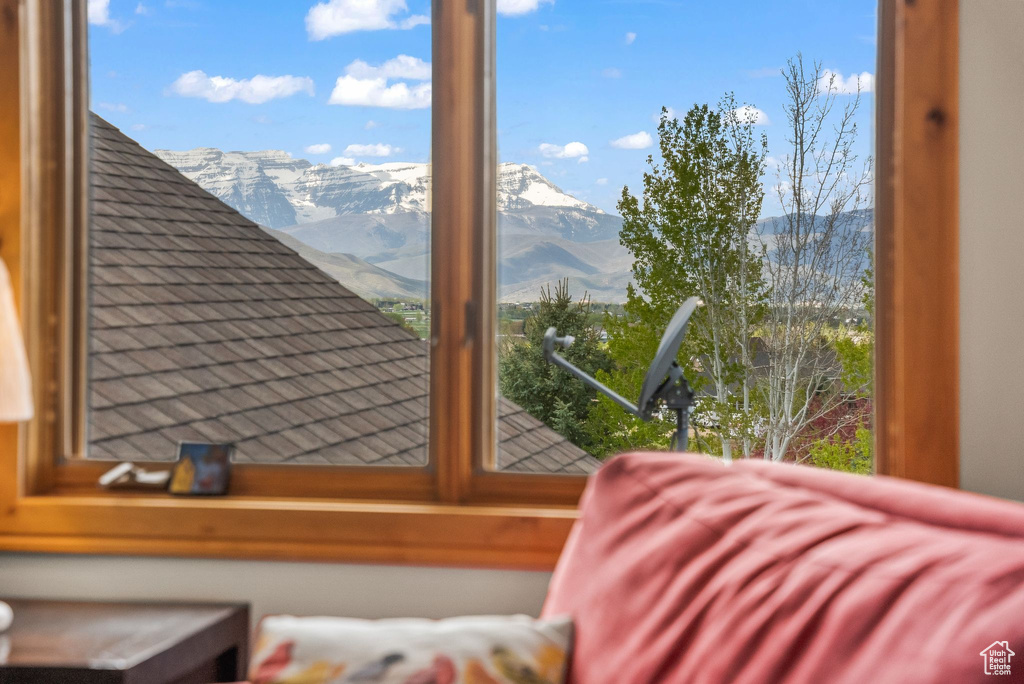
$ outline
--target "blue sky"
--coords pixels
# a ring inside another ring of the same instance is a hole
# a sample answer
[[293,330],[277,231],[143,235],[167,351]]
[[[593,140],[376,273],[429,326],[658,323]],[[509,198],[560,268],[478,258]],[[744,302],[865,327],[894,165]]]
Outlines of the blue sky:
[[[89,0],[92,108],[148,148],[186,149],[203,146],[234,150],[280,149],[315,162],[428,161],[430,146],[429,71],[430,51],[429,0]],[[798,51],[846,78],[875,71],[876,1],[864,0],[498,0],[498,96],[499,146],[503,160],[532,164],[563,189],[612,213],[624,184],[638,190],[648,154],[656,153],[656,116],[663,105],[681,114],[695,103],[715,104],[726,90],[763,111],[772,156],[785,154],[784,84],[778,69]],[[861,103],[859,154],[868,154],[871,146],[872,95]]]

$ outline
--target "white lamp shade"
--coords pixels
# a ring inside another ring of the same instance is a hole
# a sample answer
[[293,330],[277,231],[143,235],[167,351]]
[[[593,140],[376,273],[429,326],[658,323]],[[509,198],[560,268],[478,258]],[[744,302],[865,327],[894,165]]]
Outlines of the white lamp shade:
[[31,378],[22,334],[9,273],[4,262],[0,258],[0,422],[17,422],[29,420],[33,417]]

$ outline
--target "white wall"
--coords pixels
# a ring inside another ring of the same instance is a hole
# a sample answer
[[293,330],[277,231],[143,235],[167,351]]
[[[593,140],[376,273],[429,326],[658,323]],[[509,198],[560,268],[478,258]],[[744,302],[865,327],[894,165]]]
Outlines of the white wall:
[[254,619],[267,613],[321,614],[371,618],[382,617],[415,616],[436,618],[465,614],[539,614],[550,577],[549,573],[510,571],[359,565],[90,556],[66,556],[31,554],[0,554],[0,596],[86,599],[232,601],[251,602]]
[[960,149],[961,191],[960,272],[961,482],[962,488],[1024,501],[1024,2],[1020,0],[961,0],[960,73]]

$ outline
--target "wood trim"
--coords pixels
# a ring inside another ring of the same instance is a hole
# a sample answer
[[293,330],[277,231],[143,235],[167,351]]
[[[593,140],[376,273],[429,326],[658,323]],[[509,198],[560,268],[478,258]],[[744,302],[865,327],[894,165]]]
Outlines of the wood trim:
[[36,418],[25,426],[25,448],[27,454],[50,454],[50,458],[26,458],[22,482],[23,490],[33,495],[53,487],[55,466],[66,455],[64,438],[68,425],[62,393],[67,369],[66,306],[64,280],[67,264],[67,230],[66,137],[65,56],[65,1],[21,0],[20,63],[12,67],[19,70],[22,78],[21,163],[23,204],[21,213],[23,278],[22,313],[29,363],[32,371]]
[[18,67],[20,43],[19,26],[19,3],[15,0],[0,0],[0,67],[0,87],[8,95],[0,99],[0,255],[9,270],[16,301],[20,303],[23,272],[21,262],[21,233],[20,229],[22,198],[20,125],[21,121],[20,98],[11,94],[19,94],[22,81]]
[[[257,560],[387,564],[500,569],[538,571],[549,571],[555,567],[561,549],[539,549],[534,545],[516,549],[499,549],[493,544],[483,547],[459,547],[395,546],[385,542],[376,545],[326,544],[319,542],[285,542],[273,543],[260,541],[163,539],[71,535],[67,536],[9,536],[0,534],[0,549],[15,552],[95,555],[135,555],[180,558],[252,559]],[[568,525],[565,531],[557,534],[564,539],[568,532]]]
[[[237,464],[233,467],[231,477],[231,496],[252,497],[271,495],[275,497],[384,500],[429,502],[437,499],[434,475],[428,469],[409,467],[353,467]],[[48,493],[56,496],[75,495],[95,495],[98,491],[97,481],[101,475],[113,466],[113,461],[71,461],[56,468],[54,487]],[[144,464],[148,470],[169,470],[170,463]]]
[[495,424],[493,380],[495,322],[494,249],[496,174],[493,121],[493,3],[476,0],[434,0],[433,19],[432,210],[432,245],[445,247],[432,250],[431,289],[433,298],[431,376],[431,454],[438,471],[439,497],[446,502],[466,501],[472,488],[475,462],[493,460]]
[[[497,147],[496,60],[496,3],[477,2],[479,17],[477,23],[476,50],[480,75],[473,88],[480,107],[480,121],[477,142],[478,147],[476,176],[480,185],[480,217],[475,227],[473,268],[475,325],[474,339],[475,347],[473,375],[475,382],[472,403],[475,413],[474,422],[478,427],[475,433],[471,463],[474,474],[493,470],[497,464],[497,399],[498,389],[497,348],[497,238],[498,222],[497,199],[497,174],[499,162]],[[561,503],[578,498],[562,497]],[[530,490],[519,487],[519,493]]]
[[528,509],[498,506],[485,507],[398,503],[370,503],[257,498],[203,499],[147,496],[141,497],[103,495],[74,497],[25,497],[0,520],[0,549],[92,553],[120,553],[298,560],[421,563],[445,565],[476,565],[540,570],[552,568],[576,515],[573,508]]
[[584,477],[568,475],[552,475],[529,473],[495,472],[482,469],[474,474],[468,500],[473,503],[486,504],[496,504],[512,501],[525,505],[546,506],[556,506],[578,501],[588,480]]
[[[21,11],[19,0],[0,0],[0,91],[8,95],[0,98],[0,257],[9,270],[16,303],[21,304],[23,276],[21,234],[22,185],[21,172],[21,91],[23,83],[19,66]],[[0,424],[0,455],[9,454],[11,458],[17,458],[20,452],[20,426],[11,424]],[[20,482],[16,472],[12,475],[5,470],[0,478],[0,501],[14,500],[19,494]]]
[[957,0],[883,0],[880,7],[880,46],[877,139],[876,356],[877,472],[952,487],[959,485],[959,287],[958,269],[959,229],[958,89],[959,21]]
[[66,102],[64,128],[66,144],[64,161],[65,187],[69,189],[65,201],[64,225],[68,233],[64,247],[65,277],[69,285],[65,293],[63,310],[62,345],[67,351],[63,356],[61,409],[68,418],[63,436],[63,452],[69,459],[85,458],[88,442],[88,342],[89,266],[88,251],[90,228],[89,165],[89,66],[87,38],[87,3],[80,0],[65,0],[64,23],[67,35],[63,71],[68,82],[65,86]]

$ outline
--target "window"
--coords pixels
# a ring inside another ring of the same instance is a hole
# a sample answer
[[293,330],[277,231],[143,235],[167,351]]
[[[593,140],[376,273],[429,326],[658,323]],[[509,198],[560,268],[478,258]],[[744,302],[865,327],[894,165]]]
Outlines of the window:
[[[355,44],[345,39],[360,33],[326,10],[290,5],[242,12],[229,4],[143,4],[134,7],[98,3],[88,17],[90,84],[89,226],[88,437],[83,456],[91,460],[174,461],[179,442],[232,443],[236,464],[421,467],[428,465],[430,174],[430,17],[413,12],[392,20],[416,25],[408,30],[383,33]],[[287,39],[304,50],[268,51],[253,48]],[[279,29],[290,23],[297,29],[284,38]],[[375,63],[362,61],[368,52],[382,56]]]
[[[568,2],[544,5],[535,13],[499,20],[497,38],[499,180],[498,201],[498,329],[500,406],[519,405],[569,442],[551,453],[583,471],[624,450],[667,450],[676,430],[676,415],[662,408],[644,422],[543,359],[541,339],[549,325],[576,339],[562,354],[634,404],[663,332],[677,309],[692,295],[704,302],[693,314],[678,360],[695,395],[688,431],[688,449],[726,458],[762,458],[866,473],[872,471],[873,257],[873,144],[877,1],[865,0],[810,9],[799,3],[615,3],[593,6]],[[516,469],[523,460],[514,443],[498,447],[498,466]]]
[[[428,466],[430,294],[430,197],[431,41],[428,3],[403,11],[379,10],[406,29],[373,33],[316,7],[266,8],[247,14],[239,31],[219,35],[237,12],[228,6],[141,5],[129,19],[105,4],[89,15],[90,90],[88,243],[87,420],[82,458],[102,460],[173,461],[180,442],[233,443],[236,464]],[[566,439],[506,400],[500,404],[499,448],[517,453],[515,469],[525,472],[560,472],[563,451],[580,460]],[[305,20],[305,33],[288,38],[307,49],[282,62],[280,53],[252,53],[252,46],[281,40],[279,26]],[[217,63],[225,74],[209,74],[193,66]],[[382,56],[378,64],[364,61],[366,50]],[[338,75],[322,66],[345,62]],[[359,33],[368,37],[358,43],[344,40]]]
[[[290,242],[258,227],[292,211],[303,234],[331,201],[318,197],[300,222],[296,205],[259,206],[221,184],[240,215],[207,197],[199,187],[211,167],[189,167],[189,158],[163,154],[183,166],[186,178],[178,177],[154,153],[130,141],[132,124],[146,121],[117,120],[134,107],[104,90],[108,124],[87,122],[85,1],[0,0],[6,21],[0,51],[8,92],[24,92],[24,102],[4,102],[0,169],[23,190],[0,197],[0,215],[25,217],[21,225],[9,219],[0,226],[1,251],[20,287],[41,417],[22,429],[2,428],[4,514],[0,522],[5,549],[254,556],[551,567],[573,519],[585,469],[569,465],[596,464],[557,424],[546,424],[510,399],[496,397],[501,326],[512,320],[500,303],[504,247],[495,221],[516,203],[498,192],[511,176],[501,174],[498,143],[506,154],[500,68],[495,112],[493,54],[497,3],[434,3],[429,29],[411,2],[409,16],[385,17],[383,25],[418,43],[416,56],[431,63],[430,272],[421,225],[406,228],[421,239],[415,250],[358,254],[361,262],[330,257],[331,245],[290,244],[306,252],[296,256],[280,247]],[[153,494],[111,494],[95,488],[106,457],[163,457],[183,426],[204,440],[252,439],[254,449],[240,451],[230,496],[222,499],[175,499]],[[304,72],[181,68],[166,72],[169,92],[191,106],[213,106],[207,99],[243,98],[223,103],[242,111],[255,94],[254,75],[299,80],[273,81],[273,92],[308,98]],[[902,281],[913,253],[893,250],[890,240],[922,239],[908,227],[901,192],[879,192],[893,230],[879,241],[879,345],[914,339],[891,331],[912,325],[893,303],[896,284],[911,292],[919,283]],[[369,291],[342,296],[331,270],[359,268],[363,289],[373,283],[371,266],[401,277],[391,281],[423,287],[422,312],[413,298],[373,301]],[[934,76],[931,80],[905,76],[944,61],[892,62],[892,54],[905,55],[883,42],[880,81],[903,103],[908,83],[931,83],[940,115],[956,103]],[[917,11],[883,4],[883,40],[887,30],[910,51],[933,49]],[[352,172],[374,177],[366,182],[406,193],[401,201],[415,203],[423,172],[376,167],[355,172],[345,159],[324,174]],[[917,108],[880,109],[880,150],[897,158],[888,136],[921,135]],[[336,78],[371,81],[389,88],[389,61],[403,52],[356,64],[353,54],[333,62]],[[530,151],[541,158],[579,162],[574,136],[537,139]],[[323,340],[323,349],[302,346],[342,327],[335,317],[360,321],[351,359],[336,354],[341,342]],[[92,31],[132,33],[115,3],[95,5]],[[880,174],[916,172],[914,188],[948,188],[949,178],[912,165],[880,166]],[[911,396],[906,380],[880,368],[879,404]],[[886,434],[879,441],[885,472],[895,472],[889,435],[908,408],[882,409]],[[367,372],[374,365],[395,371],[377,347],[408,349],[411,370],[386,377]],[[408,462],[370,460],[359,454],[404,453],[373,430],[388,431],[391,424],[410,445]],[[335,460],[317,461],[320,442],[367,423]],[[360,381],[358,400],[312,401],[337,390],[315,374]],[[417,61],[401,61],[404,87],[389,92],[416,98],[423,70]],[[410,145],[381,139],[287,142],[297,146]],[[238,164],[260,166],[278,189],[289,168],[241,156]],[[938,160],[950,149],[950,130],[932,117],[944,135],[921,142]],[[182,224],[208,226],[217,236],[180,232]],[[537,103],[539,122],[545,106],[557,107],[557,93]],[[352,224],[365,219],[366,211],[339,212]],[[93,168],[87,168],[87,130],[93,139]],[[387,398],[390,425],[375,424]],[[92,204],[78,191],[93,180]],[[243,255],[262,265],[252,269],[234,260]],[[546,158],[540,144],[562,145]],[[328,428],[340,415],[360,417]],[[106,88],[92,72],[94,94]],[[168,147],[192,149],[203,143],[185,142]],[[541,457],[556,448],[567,458]]]

